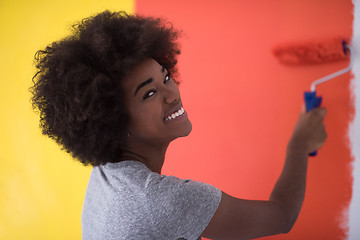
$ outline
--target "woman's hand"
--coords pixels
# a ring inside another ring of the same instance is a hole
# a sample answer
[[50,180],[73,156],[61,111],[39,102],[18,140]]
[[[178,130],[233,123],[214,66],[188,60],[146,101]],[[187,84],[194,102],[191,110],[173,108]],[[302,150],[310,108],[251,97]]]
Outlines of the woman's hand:
[[309,112],[306,112],[304,105],[303,108],[293,132],[292,137],[289,143],[292,147],[304,147],[308,153],[314,152],[321,147],[324,143],[327,137],[327,135],[323,121],[326,114],[326,108],[316,108]]

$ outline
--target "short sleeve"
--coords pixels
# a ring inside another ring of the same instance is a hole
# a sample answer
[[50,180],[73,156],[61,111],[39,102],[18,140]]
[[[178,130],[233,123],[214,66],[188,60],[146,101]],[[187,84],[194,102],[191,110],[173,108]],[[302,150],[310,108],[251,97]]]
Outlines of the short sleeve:
[[178,239],[197,240],[208,224],[216,211],[221,199],[221,190],[209,184],[201,182],[189,180],[185,180],[170,176],[152,174],[149,177],[146,185],[147,191],[148,207],[152,216],[152,224],[154,233],[158,235],[159,239]]

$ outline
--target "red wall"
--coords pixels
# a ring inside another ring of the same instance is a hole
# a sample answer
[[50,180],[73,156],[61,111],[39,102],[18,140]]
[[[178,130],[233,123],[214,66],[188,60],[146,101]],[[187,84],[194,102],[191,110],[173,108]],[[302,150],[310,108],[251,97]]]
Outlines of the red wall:
[[[244,1],[229,0],[225,1],[196,1],[136,0],[136,12],[145,15],[165,17],[185,32],[181,40],[182,54],[179,60],[179,70],[182,82],[181,89],[184,106],[193,124],[193,131],[189,137],[177,140],[170,146],[162,173],[207,182],[236,197],[250,199],[267,199],[280,172],[284,161],[286,145],[301,108],[303,91],[309,90],[311,82],[316,79],[346,66],[347,61],[309,66],[290,67],[279,64],[271,52],[272,47],[280,43],[296,40],[319,39],[337,36],[351,38],[353,7],[350,0],[339,0],[317,1],[310,0]],[[302,211],[294,228],[289,234],[267,239],[343,239],[346,231],[342,227],[344,210],[348,205],[351,195],[351,181],[349,165],[351,160],[347,136],[347,128],[354,110],[350,98],[349,83],[350,75],[348,74],[318,87],[318,93],[324,97],[323,105],[329,110],[325,122],[328,133],[328,139],[325,145],[319,152],[318,157],[310,159],[306,197]]]

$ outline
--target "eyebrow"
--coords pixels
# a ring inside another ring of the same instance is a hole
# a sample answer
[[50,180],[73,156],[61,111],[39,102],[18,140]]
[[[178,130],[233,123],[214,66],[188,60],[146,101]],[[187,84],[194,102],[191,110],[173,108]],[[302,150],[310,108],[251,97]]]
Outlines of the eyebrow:
[[145,81],[138,85],[135,91],[135,96],[139,90],[145,86],[151,83],[153,80],[154,79],[150,78],[149,79]]
[[[138,85],[135,91],[135,95],[134,93],[135,96],[139,90],[145,86],[151,83],[153,80],[154,79],[150,78],[149,79]],[[165,70],[165,68],[163,65],[161,71],[162,72],[166,71]]]

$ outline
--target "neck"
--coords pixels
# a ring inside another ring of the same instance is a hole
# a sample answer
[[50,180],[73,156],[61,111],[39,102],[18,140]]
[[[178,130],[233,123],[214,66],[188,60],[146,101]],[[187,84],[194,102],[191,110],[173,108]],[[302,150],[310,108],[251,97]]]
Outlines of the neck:
[[136,143],[128,144],[126,148],[124,150],[124,157],[128,157],[127,158],[131,157],[133,158],[127,160],[135,160],[143,163],[152,171],[161,174],[162,167],[164,163],[166,150],[169,144],[164,144],[155,146],[155,145],[146,144],[142,144],[138,142]]

